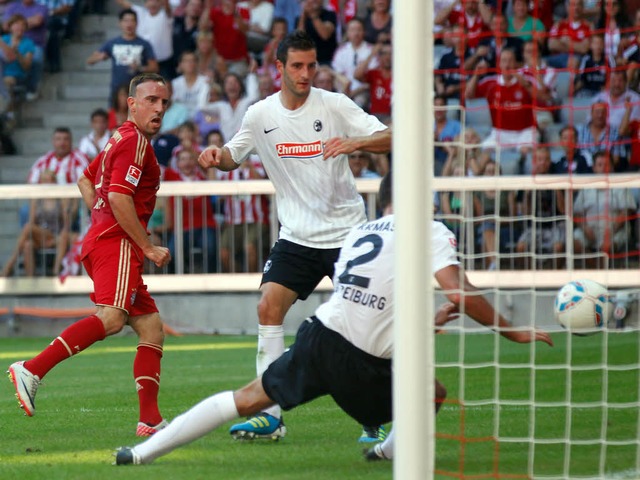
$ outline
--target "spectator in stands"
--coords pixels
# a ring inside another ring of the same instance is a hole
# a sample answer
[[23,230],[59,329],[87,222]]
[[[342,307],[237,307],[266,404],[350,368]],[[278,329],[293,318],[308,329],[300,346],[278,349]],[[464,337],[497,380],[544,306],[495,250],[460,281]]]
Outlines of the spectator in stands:
[[525,42],[536,40],[540,49],[544,44],[544,38],[545,28],[543,24],[540,20],[529,13],[529,6],[527,0],[513,0],[513,15],[508,17],[508,26],[507,31],[509,35],[520,38]]
[[172,36],[167,33],[173,31],[173,21],[171,5],[168,0],[144,0],[144,6],[137,5],[128,0],[116,0],[119,5],[124,9],[131,9],[137,13],[137,24],[136,35],[145,40],[152,46],[154,54],[158,63],[159,73],[168,80],[175,78],[175,63],[173,53],[173,49]]
[[[474,210],[475,217],[483,217],[490,216],[494,218],[481,220],[477,233],[481,243],[481,250],[484,257],[484,265],[487,270],[494,270],[498,268],[496,252],[496,229],[498,233],[498,250],[502,252],[506,251],[509,244],[514,242],[518,237],[515,224],[505,218],[510,217],[516,217],[515,191],[495,190],[486,190],[473,193]],[[501,174],[494,160],[490,160],[485,164],[482,176],[493,177]]]
[[484,2],[479,2],[479,0],[457,0],[450,5],[448,9],[442,10],[434,20],[435,25],[463,25],[467,33],[467,37],[466,42],[469,48],[474,49],[479,45],[481,40],[491,34],[489,27],[493,13],[490,7]]
[[301,12],[301,4],[300,0],[274,0],[274,18],[277,17],[284,19],[287,24],[287,32],[294,31],[297,27],[297,20]]
[[623,37],[628,36],[631,25],[630,19],[626,11],[624,4],[622,0],[601,0],[599,16],[596,23],[596,30],[599,35],[603,35],[604,41],[604,52],[605,56],[615,59],[619,57],[623,49],[623,45],[622,41]]
[[391,0],[372,0],[372,7],[364,19],[364,24],[365,28],[364,37],[365,41],[373,45],[380,42],[390,42],[393,23],[391,9]]
[[[434,140],[437,142],[451,142],[460,134],[461,128],[460,121],[448,118],[448,113],[446,109],[447,101],[446,97],[442,95],[436,95],[433,100],[434,108]],[[434,157],[434,176],[441,176],[443,168],[448,156],[448,151],[450,147],[436,146]]]
[[262,73],[258,75],[258,93],[259,91],[258,99],[262,100],[271,95],[277,91],[274,84],[273,78],[267,73]]
[[86,64],[91,65],[110,58],[112,62],[110,99],[113,99],[116,91],[121,85],[128,85],[132,78],[136,75],[143,72],[151,72],[156,73],[160,70],[151,44],[135,34],[138,22],[136,12],[131,9],[124,9],[119,14],[119,24],[122,34],[105,42],[102,46],[88,57]]
[[[566,233],[565,221],[557,218],[566,215],[565,192],[561,190],[535,190],[523,192],[520,198],[520,210],[523,215],[529,217],[528,225],[518,240],[515,251],[520,254],[551,254],[558,255],[565,251],[565,243]],[[551,159],[548,147],[539,146],[533,151],[532,162],[532,172],[534,176],[551,174]],[[557,265],[562,263],[554,256],[553,263]],[[524,261],[525,268],[529,268],[528,262]]]
[[368,94],[369,90],[367,85],[361,82],[354,77],[354,73],[358,64],[361,59],[366,58],[372,53],[373,46],[364,40],[364,24],[362,20],[358,18],[351,19],[347,26],[346,35],[347,41],[337,48],[331,64],[334,71],[346,77],[350,82],[350,96],[359,106],[364,107],[368,104],[369,99]]
[[[185,260],[185,271],[193,273],[196,266],[193,254],[194,249],[202,250],[204,273],[212,273],[216,271],[217,257],[216,223],[210,201],[207,196],[195,196],[191,197],[184,196],[181,198],[182,206],[183,252]],[[177,171],[169,167],[165,172],[164,181],[180,181],[185,182],[206,181],[206,176],[197,163],[198,152],[185,148],[178,153],[177,162]],[[167,211],[165,215],[166,231],[174,233],[168,237],[168,247],[174,262],[176,250],[175,238],[175,211],[177,199],[172,197],[167,204]]]
[[44,67],[44,50],[46,45],[47,31],[46,23],[48,16],[48,9],[45,5],[37,3],[33,0],[23,0],[19,1],[14,1],[8,5],[2,18],[4,31],[9,32],[8,19],[17,14],[23,15],[27,20],[27,29],[23,36],[31,39],[34,43],[36,47],[32,60],[32,66],[28,74],[26,101],[32,101],[37,99],[43,71]]
[[357,150],[348,155],[349,166],[354,178],[380,178],[380,175],[372,167],[373,159],[371,153]]
[[575,97],[592,97],[604,90],[608,77],[609,71],[614,69],[616,65],[615,57],[608,56],[604,51],[605,44],[603,35],[598,33],[591,36],[590,41],[590,48],[588,53],[582,57],[575,79],[574,94]]
[[213,43],[213,34],[209,31],[199,31],[196,38],[198,62],[198,73],[201,75],[206,75],[211,83],[219,79],[218,68],[219,62],[225,62],[217,56]]
[[47,6],[48,10],[48,15],[46,21],[47,30],[48,34],[45,49],[45,57],[47,64],[49,73],[59,73],[62,69],[61,60],[62,56],[61,52],[62,42],[62,38],[69,24],[69,15],[73,7],[73,0],[40,0],[39,3]]
[[271,26],[274,16],[274,6],[272,2],[265,0],[246,0],[238,4],[239,7],[248,9],[250,13],[249,22],[249,28],[247,34],[247,44],[249,51],[257,55],[261,54],[266,45],[270,40],[270,34]]
[[628,163],[626,148],[619,136],[618,129],[608,123],[608,106],[605,102],[592,103],[590,120],[585,123],[576,126],[578,147],[593,157],[598,151],[605,151],[609,153],[611,162],[615,171],[625,171]]
[[592,103],[606,103],[609,107],[609,114],[608,121],[610,126],[619,129],[628,104],[631,104],[632,108],[629,117],[629,121],[640,118],[640,94],[628,88],[627,77],[627,71],[622,69],[610,71],[609,78],[609,89],[601,92],[594,97]]
[[467,175],[474,176],[481,175],[484,170],[485,166],[491,159],[490,155],[482,151],[480,147],[482,139],[476,130],[471,127],[467,127],[464,131],[464,135],[461,139],[461,134],[455,136],[453,141],[459,145],[447,148],[448,157],[442,169],[442,176],[449,176],[453,175],[453,168],[458,164],[462,164],[466,171]]
[[127,101],[129,89],[128,84],[120,84],[112,95],[111,105],[108,111],[108,130],[114,131],[126,121],[128,117],[128,106]]
[[178,162],[180,152],[184,150],[188,150],[192,151],[198,155],[201,153],[202,149],[200,145],[200,133],[196,124],[192,121],[187,121],[178,127],[177,132],[177,136],[179,140],[179,144],[175,146],[171,153],[171,159],[169,165],[173,170],[179,170]]
[[568,68],[575,71],[580,62],[581,56],[587,53],[589,49],[589,38],[592,33],[592,27],[583,17],[583,0],[568,0],[568,18],[560,20],[554,24],[549,33],[548,46],[550,54],[547,58],[547,64],[555,68]]
[[208,101],[193,117],[194,122],[196,123],[200,132],[204,135],[211,130],[220,128],[221,112],[221,105],[220,103],[223,99],[223,91],[221,86],[216,83],[211,83]]
[[220,6],[212,6],[207,12],[206,8],[201,17],[199,27],[201,31],[209,30],[213,31],[213,44],[218,55],[225,65],[218,69],[221,75],[227,72],[235,73],[242,77],[246,75],[249,70],[247,40],[247,32],[249,28],[249,10],[245,8],[237,8],[237,0],[221,0]]
[[40,177],[45,170],[54,172],[57,184],[75,184],[82,174],[84,170],[88,165],[88,160],[84,154],[72,147],[72,135],[71,130],[67,127],[57,127],[54,131],[52,138],[53,149],[48,152],[39,158],[30,169],[28,177],[28,183],[33,184],[40,183]]
[[[358,64],[354,73],[354,77],[361,82],[369,84],[369,95],[370,99],[368,111],[384,123],[390,122],[391,118],[392,76],[392,47],[390,43],[377,43],[374,47],[371,54]],[[375,69],[370,67],[374,57],[377,57],[378,65]]]
[[560,145],[564,152],[564,155],[552,163],[549,173],[556,174],[565,174],[563,173],[575,174],[592,173],[592,156],[578,149],[578,133],[574,126],[569,125],[563,127],[560,133]]
[[[16,87],[21,86],[26,87],[28,77],[36,47],[32,40],[23,35],[27,29],[27,21],[25,17],[19,14],[15,14],[8,20],[9,33],[4,35],[0,39],[0,49],[5,59],[2,68],[2,73],[3,81],[10,95],[10,101],[7,110],[7,115],[12,120],[18,99],[17,98]],[[6,61],[12,56],[16,58],[12,61]]]
[[275,86],[278,90],[280,87],[280,74],[277,69],[276,64],[276,60],[277,48],[281,41],[284,39],[288,32],[287,27],[287,21],[283,18],[279,17],[275,17],[272,23],[271,32],[271,40],[265,47],[262,56],[262,65],[260,71],[267,73],[272,77]]
[[317,56],[317,60],[320,65],[330,65],[337,47],[337,18],[336,13],[323,7],[323,0],[304,0],[300,16],[297,22],[297,29],[305,31],[312,39],[316,43]]
[[229,73],[224,77],[223,90],[224,99],[206,104],[201,110],[204,112],[215,112],[219,117],[219,126],[225,138],[232,138],[239,129],[241,125],[243,117],[250,105],[254,103],[258,97],[258,88],[256,75],[252,72],[247,76],[245,89],[245,84],[240,76],[234,73]]
[[313,80],[313,87],[320,88],[329,91],[343,93],[348,96],[351,96],[350,91],[350,81],[346,76],[339,74],[326,65],[319,65]]
[[450,29],[450,33],[446,36],[453,47],[441,57],[434,78],[435,90],[437,94],[449,99],[453,99],[460,100],[462,84],[467,80],[468,76],[467,72],[472,71],[483,58],[488,54],[489,50],[487,46],[483,45],[478,46],[472,54],[471,50],[466,46],[465,39],[466,35],[464,27],[459,25],[455,25]]
[[[268,198],[263,195],[247,195],[239,196],[235,195],[225,198],[224,205],[224,215],[225,221],[221,238],[220,253],[222,268],[224,272],[260,272],[264,252],[270,247],[269,230],[269,207]],[[223,181],[236,181],[266,179],[266,173],[258,156],[251,154],[239,168],[227,172],[216,170],[217,179]]]
[[[12,275],[18,259],[22,255],[25,277],[34,277],[36,268],[35,255],[38,250],[47,248],[55,248],[56,252],[53,273],[56,277],[60,271],[62,260],[67,250],[69,243],[69,232],[72,203],[69,199],[44,198],[31,200],[29,218],[28,222],[24,226],[19,236],[14,250],[5,264],[0,276],[7,277]],[[53,184],[57,183],[55,171],[50,170],[44,170],[39,177],[38,184]]]
[[[592,188],[579,190],[575,197],[573,208],[573,218],[575,226],[574,235],[574,253],[601,252],[609,254],[614,254],[629,250],[631,238],[631,221],[634,217],[637,207],[636,202],[630,190],[626,188]],[[593,173],[606,175],[613,171],[614,165],[610,155],[605,151],[598,151],[593,158]]]
[[[488,101],[492,122],[492,129],[489,137],[482,142],[483,147],[494,147],[518,149],[523,155],[529,153],[538,140],[538,134],[533,106],[534,100],[539,94],[536,79],[517,73],[515,55],[513,50],[506,49],[501,51],[498,74],[485,77],[479,80],[481,74],[486,65],[482,61],[478,66],[466,86],[465,98],[485,97]],[[513,163],[507,164],[498,163],[501,169],[506,174],[512,174],[517,173],[519,166]]]
[[533,97],[537,124],[540,129],[544,129],[549,125],[554,122],[555,106],[559,103],[556,94],[556,88],[557,74],[556,69],[548,66],[542,58],[538,43],[533,40],[529,40],[524,43],[523,53],[524,61],[522,68],[518,69],[518,73],[524,76],[528,76],[535,79],[537,87],[536,96]]
[[173,58],[179,60],[184,52],[195,52],[197,49],[198,23],[203,10],[203,0],[188,0],[184,9],[184,15],[178,16],[174,10],[172,39],[173,53]]
[[[440,208],[443,216],[442,221],[455,235],[461,247],[464,246],[463,237],[467,233],[463,230],[466,224],[465,219],[471,219],[473,216],[473,207],[471,195],[467,195],[466,192],[456,191],[451,192],[445,191],[440,194]],[[466,177],[466,166],[461,162],[457,162],[452,165],[451,177]]]
[[207,76],[198,73],[198,61],[196,52],[184,52],[181,56],[179,62],[178,71],[181,75],[171,81],[172,85],[172,103],[179,103],[184,105],[188,110],[190,119],[194,116],[198,110],[207,103],[209,95],[210,83]]
[[112,134],[108,128],[108,112],[100,108],[93,111],[90,116],[91,124],[91,131],[80,140],[78,150],[84,154],[90,162],[104,149]]
[[[490,69],[494,69],[498,67],[500,52],[504,49],[512,49],[515,53],[517,63],[523,62],[523,48],[524,42],[520,37],[512,36],[507,32],[508,24],[507,18],[500,14],[495,14],[492,19],[492,35],[484,37],[480,42],[478,47],[473,52],[478,62],[483,58]],[[477,65],[476,61],[468,70],[472,70]]]

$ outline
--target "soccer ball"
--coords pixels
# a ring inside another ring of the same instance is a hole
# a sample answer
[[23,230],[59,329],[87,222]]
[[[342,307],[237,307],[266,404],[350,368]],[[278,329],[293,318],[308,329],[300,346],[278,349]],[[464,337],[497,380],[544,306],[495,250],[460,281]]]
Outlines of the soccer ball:
[[570,282],[562,287],[555,298],[554,311],[555,317],[559,324],[572,333],[579,334],[595,333],[606,326],[611,314],[611,305],[608,292],[605,287],[594,281],[585,279]]

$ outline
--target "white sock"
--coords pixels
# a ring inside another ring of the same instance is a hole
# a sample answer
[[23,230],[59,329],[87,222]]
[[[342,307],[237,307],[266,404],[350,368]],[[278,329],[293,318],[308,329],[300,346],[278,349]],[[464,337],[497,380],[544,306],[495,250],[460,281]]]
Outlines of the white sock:
[[386,459],[393,459],[394,443],[394,430],[392,429],[388,434],[384,441],[380,445],[380,449]]
[[[284,353],[285,348],[284,343],[284,330],[282,325],[273,326],[269,325],[258,325],[258,350],[256,360],[256,365],[257,375],[261,376],[270,364]],[[281,409],[277,404],[264,411],[277,418],[281,418]]]
[[239,417],[232,391],[226,391],[210,396],[176,418],[166,427],[156,433],[147,440],[134,448],[135,453],[139,455],[142,463],[150,463],[155,459],[170,452],[179,447],[203,436],[227,422]]

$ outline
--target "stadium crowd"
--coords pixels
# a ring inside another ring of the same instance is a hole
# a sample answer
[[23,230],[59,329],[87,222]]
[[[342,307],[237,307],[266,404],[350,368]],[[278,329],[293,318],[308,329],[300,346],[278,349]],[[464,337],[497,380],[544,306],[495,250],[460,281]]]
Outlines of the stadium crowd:
[[[434,2],[435,143],[434,172],[435,176],[525,175],[635,172],[640,169],[640,15],[621,0],[439,0]],[[127,84],[139,72],[158,72],[171,81],[172,98],[160,132],[152,142],[166,181],[238,180],[267,178],[257,155],[233,172],[203,172],[194,160],[206,145],[223,144],[237,132],[249,105],[278,91],[281,79],[275,66],[275,49],[288,30],[305,29],[317,44],[319,65],[314,86],[343,93],[384,123],[390,124],[393,92],[392,45],[393,8],[402,8],[388,0],[146,0],[140,5],[118,0],[120,35],[107,40],[86,59],[87,64],[111,61],[111,94],[102,107],[88,113],[87,134],[74,150],[70,131],[63,126],[54,130],[52,149],[34,163],[28,183],[38,183],[42,177],[55,178],[58,183],[75,183],[79,172],[105,145],[112,131],[126,120]],[[457,234],[462,254],[476,254],[476,268],[526,267],[535,256],[547,266],[564,267],[566,221],[574,221],[577,234],[573,247],[588,267],[603,260],[637,257],[639,192],[610,190],[575,195],[571,192],[443,192],[435,197],[436,216]],[[103,0],[0,0],[3,34],[0,43],[5,124],[12,124],[20,101],[37,102],[44,73],[65,70],[59,54],[61,41],[73,40],[81,13],[106,13]],[[263,196],[182,198],[185,271],[259,271],[269,247],[269,200]],[[148,227],[175,254],[175,198],[160,203]],[[356,152],[349,157],[354,177],[379,178],[391,168],[391,156]],[[52,230],[69,229],[69,246],[82,235],[77,221],[68,221]],[[43,217],[29,213],[29,204],[21,210],[22,226]],[[53,274],[62,269],[58,247]]]

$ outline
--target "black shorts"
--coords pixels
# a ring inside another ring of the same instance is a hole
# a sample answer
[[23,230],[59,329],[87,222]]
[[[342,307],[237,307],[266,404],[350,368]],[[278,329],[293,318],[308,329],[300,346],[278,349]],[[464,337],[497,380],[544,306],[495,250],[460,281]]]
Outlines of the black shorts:
[[392,364],[390,359],[384,359],[370,355],[354,346],[338,333],[326,327],[317,318],[312,317],[300,325],[294,344],[280,357],[271,364],[262,376],[262,384],[266,394],[286,411],[324,395],[330,395],[343,410],[362,425],[378,425],[390,422],[392,418]]
[[338,258],[340,252],[340,248],[330,249],[319,249],[303,246],[280,238],[273,247],[263,269],[262,284],[270,282],[276,283],[296,292],[300,300],[306,300],[325,276],[333,277],[334,271],[334,265]]

